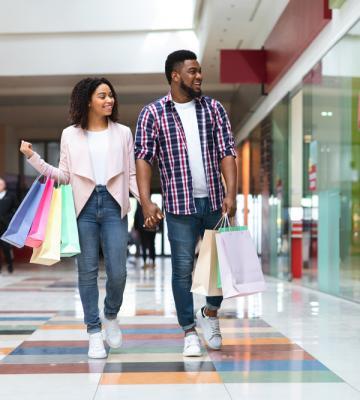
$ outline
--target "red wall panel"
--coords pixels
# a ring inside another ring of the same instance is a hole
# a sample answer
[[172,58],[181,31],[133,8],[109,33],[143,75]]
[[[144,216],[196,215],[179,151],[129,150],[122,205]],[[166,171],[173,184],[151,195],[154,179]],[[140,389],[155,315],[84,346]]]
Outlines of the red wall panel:
[[222,83],[262,83],[266,81],[265,60],[265,52],[262,50],[221,50],[220,57],[220,79]]
[[264,46],[266,53],[267,92],[272,88],[316,37],[331,19],[332,14],[328,4],[328,0],[290,0],[288,5],[279,19],[266,41]]

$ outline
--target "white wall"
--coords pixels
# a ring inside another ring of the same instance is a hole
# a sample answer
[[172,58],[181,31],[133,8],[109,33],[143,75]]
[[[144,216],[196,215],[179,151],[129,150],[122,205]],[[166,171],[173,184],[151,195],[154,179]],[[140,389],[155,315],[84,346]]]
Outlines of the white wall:
[[327,76],[350,77],[360,77],[360,36],[351,36],[349,35],[341,40],[328,54],[326,54],[322,61],[322,71],[323,75]]

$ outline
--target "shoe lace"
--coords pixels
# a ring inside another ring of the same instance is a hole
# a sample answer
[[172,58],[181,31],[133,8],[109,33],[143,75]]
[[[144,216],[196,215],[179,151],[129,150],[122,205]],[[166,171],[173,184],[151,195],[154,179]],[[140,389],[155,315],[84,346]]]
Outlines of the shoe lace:
[[107,328],[109,332],[109,333],[114,334],[118,334],[119,332],[119,327],[118,323],[116,319],[112,320],[111,319],[108,323]]
[[188,347],[195,345],[200,345],[199,338],[197,335],[193,334],[191,335],[187,335],[185,341],[185,346]]
[[209,318],[210,325],[212,337],[217,336],[221,337],[221,333],[220,329],[219,320],[218,318]]
[[91,338],[91,346],[96,350],[100,350],[104,347],[102,339],[100,336],[97,335]]

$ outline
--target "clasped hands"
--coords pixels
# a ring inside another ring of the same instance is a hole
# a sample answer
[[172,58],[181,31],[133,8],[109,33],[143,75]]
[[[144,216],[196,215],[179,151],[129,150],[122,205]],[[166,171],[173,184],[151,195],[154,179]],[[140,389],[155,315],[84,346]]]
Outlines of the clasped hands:
[[151,229],[154,229],[160,222],[164,217],[164,216],[157,204],[150,201],[149,202],[143,203],[142,206],[143,213],[144,219],[144,227]]

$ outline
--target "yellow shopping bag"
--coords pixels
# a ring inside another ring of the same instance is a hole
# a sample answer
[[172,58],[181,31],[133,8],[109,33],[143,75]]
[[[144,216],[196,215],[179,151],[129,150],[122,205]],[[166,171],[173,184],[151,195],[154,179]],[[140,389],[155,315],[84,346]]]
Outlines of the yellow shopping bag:
[[33,253],[30,262],[33,263],[47,265],[52,265],[60,261],[61,230],[61,188],[59,187],[53,190],[45,233],[45,238],[41,246],[33,249]]

